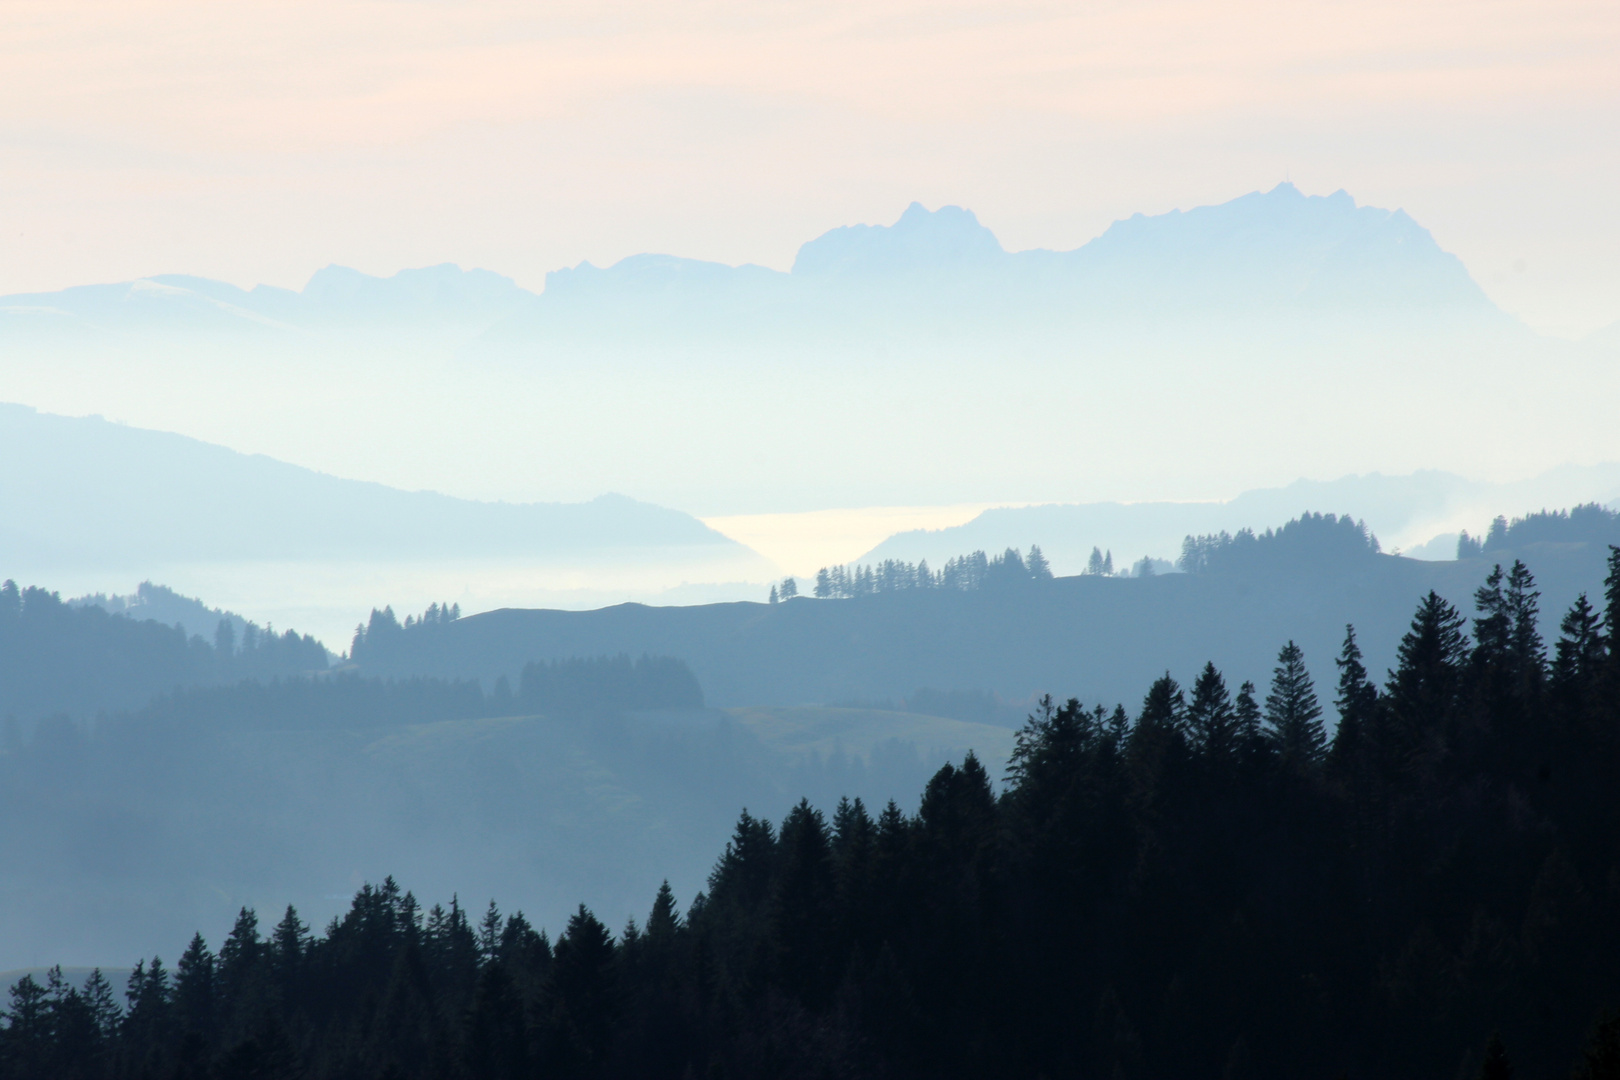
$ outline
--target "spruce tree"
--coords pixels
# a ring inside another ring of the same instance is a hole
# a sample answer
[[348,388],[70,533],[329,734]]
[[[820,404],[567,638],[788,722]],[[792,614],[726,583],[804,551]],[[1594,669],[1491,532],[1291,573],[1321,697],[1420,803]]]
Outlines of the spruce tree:
[[1209,661],[1194,683],[1192,698],[1187,710],[1187,725],[1192,745],[1214,761],[1228,761],[1236,755],[1238,743],[1237,721],[1223,677]]
[[619,1013],[620,996],[614,963],[617,951],[609,930],[582,904],[568,921],[565,932],[556,942],[552,972],[553,1012],[551,1019],[551,1049],[560,1074],[590,1076],[601,1072]]
[[25,974],[9,989],[9,1006],[4,1012],[5,1027],[0,1030],[0,1049],[5,1052],[2,1067],[9,1066],[8,1072],[17,1077],[45,1076],[49,1074],[47,1065],[52,1049],[52,1028],[47,991],[29,974]]
[[122,1017],[122,1010],[116,1002],[112,985],[99,968],[93,969],[82,990],[87,1003],[95,1026],[102,1038],[110,1038],[117,1030]]
[[1178,781],[1178,773],[1187,756],[1186,709],[1184,695],[1175,680],[1167,672],[1153,683],[1144,699],[1141,712],[1131,733],[1127,748],[1127,761],[1135,791],[1143,806],[1149,806],[1174,789]]
[[1115,708],[1109,717],[1106,730],[1108,738],[1113,745],[1116,751],[1122,748],[1129,736],[1131,729],[1131,724],[1129,716],[1123,704],[1116,704]]
[[1032,545],[1027,560],[1027,566],[1030,578],[1038,581],[1045,580],[1050,580],[1054,577],[1049,563],[1038,545]]
[[1291,639],[1280,652],[1265,706],[1265,720],[1267,732],[1284,764],[1299,771],[1309,771],[1320,763],[1326,748],[1325,730],[1321,721],[1322,712],[1300,649]]
[[1234,703],[1234,723],[1240,749],[1246,760],[1257,760],[1269,754],[1271,748],[1262,726],[1262,713],[1256,697],[1257,688],[1253,682],[1246,680],[1241,686]]
[[1546,662],[1545,649],[1539,630],[1539,593],[1535,588],[1534,578],[1523,562],[1516,559],[1510,572],[1505,597],[1507,610],[1511,621],[1509,644],[1509,654],[1520,696],[1533,697],[1540,689],[1545,677]]
[[1583,591],[1560,623],[1560,638],[1556,644],[1550,677],[1553,693],[1574,707],[1586,701],[1602,671],[1606,650],[1601,619]]
[[1607,694],[1620,695],[1620,547],[1610,544],[1609,548],[1604,583],[1601,651],[1603,655],[1601,681],[1603,691]]
[[215,959],[201,934],[197,933],[177,963],[174,996],[178,1019],[184,1029],[210,1040],[214,1037],[216,1018]]
[[170,1020],[171,990],[168,974],[159,957],[154,956],[149,965],[139,961],[133,970],[126,988],[127,1010],[122,1029],[132,1047],[143,1053],[160,1042],[166,1034]]
[[832,840],[835,859],[842,865],[862,859],[868,854],[875,835],[875,826],[862,801],[858,796],[853,801],[846,796],[841,798],[835,810],[832,823]]
[[487,964],[499,959],[503,922],[495,900],[492,898],[478,926],[478,950],[481,963]]
[[1485,584],[1476,590],[1474,599],[1476,612],[1473,625],[1474,644],[1473,657],[1476,666],[1501,669],[1507,665],[1513,627],[1512,618],[1503,584],[1505,576],[1502,566],[1498,562],[1487,577]]
[[250,908],[242,907],[231,930],[223,944],[219,956],[219,973],[223,990],[233,997],[240,995],[257,970],[263,944],[259,933],[256,913]]
[[1469,655],[1461,615],[1432,589],[1420,603],[1409,628],[1397,648],[1397,668],[1389,674],[1386,692],[1394,744],[1390,749],[1401,758],[1414,761],[1413,754],[1425,761],[1433,760],[1439,749],[1444,730],[1456,705],[1462,669]]
[[670,941],[679,930],[681,924],[677,905],[671,888],[666,878],[662,883],[655,897],[654,903],[647,921],[646,937],[652,942],[659,943]]
[[831,993],[833,980],[840,973],[832,955],[834,883],[831,844],[823,816],[804,799],[788,813],[779,832],[779,870],[774,890],[771,918],[781,982],[792,993],[811,1007],[820,1007]]
[[709,898],[714,903],[738,904],[749,910],[757,909],[766,897],[775,868],[777,848],[775,833],[769,821],[756,818],[743,809],[731,838],[709,878]]
[[[54,1043],[51,1075],[65,1077],[89,1077],[102,1073],[99,1067],[105,1060],[106,1039],[95,1009],[89,998],[68,983],[58,965],[50,970],[47,977],[51,1036]],[[0,1040],[0,1061],[4,1060],[3,1040]]]
[[1363,751],[1372,736],[1379,693],[1369,678],[1353,627],[1347,623],[1344,643],[1335,664],[1339,671],[1338,692],[1334,702],[1339,715],[1339,722],[1333,739],[1331,756],[1339,768],[1347,768],[1352,760]]
[[1180,733],[1184,728],[1186,716],[1185,698],[1177,682],[1167,672],[1152,684],[1144,699],[1136,726],[1136,731],[1157,730]]

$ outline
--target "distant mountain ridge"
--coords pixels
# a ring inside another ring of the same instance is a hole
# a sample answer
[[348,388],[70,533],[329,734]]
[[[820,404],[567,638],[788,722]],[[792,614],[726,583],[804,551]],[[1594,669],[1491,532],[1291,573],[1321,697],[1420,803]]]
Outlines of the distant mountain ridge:
[[724,320],[732,330],[775,325],[789,331],[830,307],[860,317],[876,305],[891,320],[910,308],[959,307],[965,296],[978,302],[975,314],[1040,311],[1052,317],[1080,311],[1090,317],[1133,311],[1393,308],[1452,311],[1504,320],[1458,260],[1405,212],[1358,206],[1345,191],[1312,197],[1285,183],[1217,205],[1123,219],[1077,250],[1008,252],[971,211],[952,205],[931,211],[913,202],[894,224],[837,227],[801,246],[790,272],[651,254],[631,256],[603,269],[587,263],[549,273],[541,296],[494,272],[442,264],[380,278],[334,264],[316,273],[301,291],[259,285],[249,289],[187,275],[160,275],[131,282],[0,297],[0,333],[177,329],[295,334],[354,327],[437,325],[470,338],[488,331],[496,342],[561,331],[617,332],[626,313],[670,333],[688,323]]
[[23,406],[0,404],[0,500],[8,510],[0,529],[0,550],[13,566],[116,566],[142,571],[158,562],[207,561],[591,556],[611,559],[615,551],[683,549],[763,562],[750,551],[686,514],[609,493],[585,503],[486,503],[338,478],[258,455],[247,455],[179,435],[128,427],[101,419],[52,416]]
[[[1216,205],[1122,220],[1074,251],[1008,251],[967,208],[911,206],[889,224],[841,226],[807,241],[789,271],[641,253],[602,269],[587,262],[550,273],[539,296],[498,275],[443,266],[378,278],[328,267],[302,290],[242,289],[180,277],[0,299],[0,368],[13,398],[64,412],[117,414],[156,429],[181,430],[407,486],[444,487],[476,474],[478,490],[576,498],[627,488],[657,503],[724,515],[829,507],[1074,502],[1151,490],[1197,496],[1230,490],[1235,479],[1437,467],[1498,474],[1611,457],[1603,441],[1616,366],[1604,351],[1541,337],[1491,305],[1461,263],[1405,212],[1358,206],[1349,195],[1308,196],[1288,183]],[[1362,417],[1365,442],[1314,416]],[[1516,435],[1475,449],[1475,432],[1493,428]],[[215,596],[211,584],[167,576],[168,583]]]
[[252,331],[292,334],[347,325],[444,323],[473,333],[536,299],[510,279],[483,269],[464,270],[449,263],[431,267],[404,270],[384,279],[333,264],[315,273],[301,292],[262,284],[249,289],[191,275],[165,274],[123,283],[78,286],[51,293],[0,296],[0,325],[99,333],[135,330]]
[[1279,311],[1307,317],[1375,312],[1394,317],[1441,315],[1487,326],[1509,326],[1514,321],[1495,308],[1462,264],[1405,212],[1358,206],[1346,192],[1309,197],[1287,183],[1218,205],[1117,221],[1100,236],[1074,251],[1007,251],[971,211],[948,205],[932,212],[914,202],[894,224],[838,227],[802,245],[790,272],[653,255],[634,256],[604,269],[585,263],[549,274],[540,300],[490,328],[487,338],[500,343],[638,330],[654,336],[864,335],[895,325],[914,333],[969,327],[1000,335],[1012,330],[1150,318],[1227,317]]

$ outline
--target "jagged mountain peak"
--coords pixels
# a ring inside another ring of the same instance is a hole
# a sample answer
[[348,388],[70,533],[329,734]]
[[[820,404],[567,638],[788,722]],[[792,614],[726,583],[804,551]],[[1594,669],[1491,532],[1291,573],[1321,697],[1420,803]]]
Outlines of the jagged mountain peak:
[[893,225],[854,225],[835,228],[800,247],[792,271],[795,276],[875,275],[905,273],[958,265],[971,265],[993,260],[1006,253],[992,231],[980,223],[971,210],[949,204],[931,212],[919,202],[912,202]]

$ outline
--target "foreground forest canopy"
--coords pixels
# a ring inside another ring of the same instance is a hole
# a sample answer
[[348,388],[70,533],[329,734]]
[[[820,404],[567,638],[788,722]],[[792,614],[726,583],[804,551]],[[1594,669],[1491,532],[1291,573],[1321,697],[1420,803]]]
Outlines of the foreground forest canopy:
[[1283,646],[1269,687],[1232,686],[1209,664],[1185,688],[1165,674],[1134,711],[1046,701],[1024,727],[1000,788],[972,755],[931,778],[914,813],[844,801],[829,816],[803,802],[777,826],[743,813],[707,887],[682,913],[666,885],[642,925],[613,932],[582,906],[553,940],[518,914],[421,904],[392,880],[360,889],[347,913],[314,936],[291,908],[271,927],[245,909],[216,955],[198,935],[171,966],[156,957],[136,967],[120,1003],[108,980],[23,979],[12,988],[0,1052],[6,1077],[826,1077],[1559,1076],[1620,1078],[1620,973],[1620,549],[1612,550],[1601,607],[1579,598],[1549,654],[1537,630],[1537,590],[1526,566],[1498,567],[1478,590],[1472,624],[1434,592],[1422,598],[1382,687],[1367,673],[1352,629],[1339,655],[1333,738],[1297,645]]

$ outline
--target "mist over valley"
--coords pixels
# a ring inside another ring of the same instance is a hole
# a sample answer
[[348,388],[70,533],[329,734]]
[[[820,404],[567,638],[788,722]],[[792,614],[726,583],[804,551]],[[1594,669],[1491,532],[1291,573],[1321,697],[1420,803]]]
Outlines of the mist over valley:
[[1542,336],[1496,307],[1461,262],[1409,215],[1282,185],[1215,205],[1121,220],[1073,251],[1009,250],[966,209],[913,204],[891,225],[846,225],[808,241],[787,270],[649,254],[556,270],[535,293],[494,272],[441,265],[379,277],[329,265],[298,291],[173,274],[0,299],[0,657],[0,965],[15,985],[0,1033],[0,1076],[113,1076],[1251,1076],[1475,1073],[1513,1052],[1545,1073],[1587,1043],[1601,1066],[1620,1029],[1595,1011],[1614,1002],[1620,579],[1620,455],[1612,443],[1616,343]]

